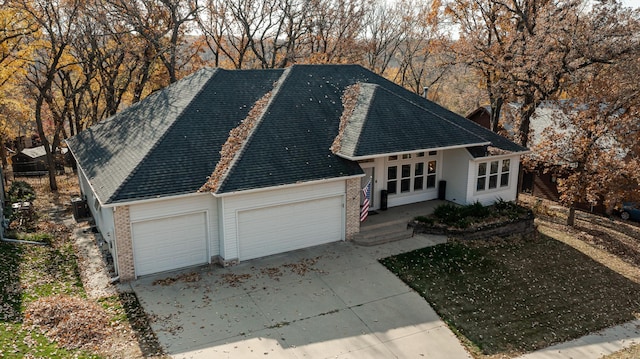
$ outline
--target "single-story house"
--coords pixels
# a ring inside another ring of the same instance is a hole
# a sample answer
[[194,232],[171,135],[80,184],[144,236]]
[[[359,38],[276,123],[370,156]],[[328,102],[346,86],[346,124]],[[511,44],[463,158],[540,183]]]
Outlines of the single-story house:
[[204,69],[175,83],[66,141],[77,162],[80,186],[99,229],[110,246],[120,280],[179,268],[215,262],[225,265],[325,243],[350,239],[359,232],[363,186],[371,179],[371,210],[436,199],[439,185],[446,182],[445,199],[461,204],[515,199],[519,159],[528,150],[357,65],[295,65],[287,69],[243,70]]
[[43,172],[47,171],[46,152],[44,146],[39,146],[32,148],[26,148],[20,151],[16,154],[12,156],[12,168],[14,173]]
[[[539,104],[530,120],[529,146],[535,150],[542,143],[548,140],[549,133],[553,132],[569,136],[575,131],[565,111],[565,107],[572,104],[570,100],[562,100],[554,101],[548,100]],[[538,197],[558,202],[560,198],[560,194],[558,190],[558,180],[563,178],[570,174],[570,166],[562,166],[557,163],[545,163],[533,168],[524,168],[520,191]],[[499,126],[507,137],[513,137],[517,113],[521,104],[512,102],[505,105],[501,113]],[[483,106],[466,115],[468,119],[488,128],[488,120],[491,114],[491,106]],[[600,200],[598,203],[579,203],[573,204],[578,208],[591,212],[606,213],[606,208]],[[622,158],[628,153],[617,145],[615,140],[608,138],[600,142],[600,146],[613,146]],[[538,157],[534,151],[531,155],[534,160]],[[571,151],[570,145],[566,151]]]
[[[14,175],[26,174],[29,175],[42,173],[48,171],[48,166],[46,156],[46,151],[44,145],[41,145],[36,147],[23,149],[16,154],[12,156],[12,167]],[[56,169],[64,171],[64,162],[63,158],[67,154],[68,150],[67,148],[63,148],[58,151],[62,156],[58,159],[56,159]]]

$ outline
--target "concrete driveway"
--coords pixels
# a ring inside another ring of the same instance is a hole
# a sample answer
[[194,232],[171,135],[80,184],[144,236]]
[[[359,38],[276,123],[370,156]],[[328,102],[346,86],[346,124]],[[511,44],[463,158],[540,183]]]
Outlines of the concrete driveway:
[[[443,242],[444,238],[435,236],[416,236],[406,240],[370,247],[360,247],[348,242],[340,242],[251,261],[229,268],[206,268],[139,279],[131,285],[152,320],[151,324],[166,352],[177,358],[248,358],[252,357],[301,358],[470,358],[457,339],[431,308],[426,301],[378,263],[376,259]],[[165,278],[164,284],[152,283]],[[172,279],[182,278],[170,284]]]

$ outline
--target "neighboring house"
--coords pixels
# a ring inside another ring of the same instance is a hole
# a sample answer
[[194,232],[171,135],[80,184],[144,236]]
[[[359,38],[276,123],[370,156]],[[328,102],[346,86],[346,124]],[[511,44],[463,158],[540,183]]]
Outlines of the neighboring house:
[[[536,169],[524,169],[521,187],[522,192],[529,193],[537,197],[559,202],[560,195],[557,188],[557,180],[568,174],[566,167],[558,164],[547,164]],[[574,130],[569,126],[559,127],[556,122],[567,122],[567,116],[561,107],[567,99],[559,101],[544,101],[537,108],[530,121],[530,128],[529,145],[533,148],[545,138],[545,133],[552,127],[556,133],[569,133]],[[503,107],[499,125],[509,137],[513,137],[516,119],[516,114],[521,104],[517,103],[509,103]],[[484,121],[490,117],[491,110],[490,106],[481,107],[467,115],[467,118],[488,128],[488,121],[486,127]],[[575,207],[594,212],[605,213],[605,207],[601,204],[578,203]],[[602,145],[611,146],[614,141],[604,141]],[[535,157],[535,153],[531,154]]]
[[12,156],[12,168],[14,174],[24,173],[47,172],[46,153],[44,146],[40,146],[32,148],[26,148],[20,151],[16,154]]
[[286,69],[262,70],[240,70],[204,69],[160,91],[68,140],[68,145],[77,162],[81,188],[100,231],[109,244],[120,280],[131,280],[141,275],[214,262],[228,264],[325,243],[351,239],[360,229],[359,215],[363,185],[372,179],[371,210],[438,198],[438,184],[446,182],[445,198],[456,203],[492,202],[499,198],[514,201],[520,155],[527,150],[357,65],[296,65]]
[[[37,147],[24,149],[12,156],[12,167],[14,175],[29,175],[40,174],[49,170],[48,169],[46,155],[46,151],[43,145]],[[68,151],[67,147],[60,150],[61,157],[56,159],[56,168],[60,171],[64,171],[64,157]]]
[[471,112],[464,117],[480,125],[485,128],[490,129],[491,112],[492,112],[490,104],[485,106],[482,106]]

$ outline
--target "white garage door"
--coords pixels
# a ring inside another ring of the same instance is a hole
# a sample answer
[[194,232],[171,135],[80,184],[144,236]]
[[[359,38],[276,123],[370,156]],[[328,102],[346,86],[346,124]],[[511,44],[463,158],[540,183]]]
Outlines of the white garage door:
[[275,206],[238,212],[239,260],[245,260],[312,246],[341,240],[344,238],[343,231],[344,214],[342,206],[343,196],[337,196],[308,201]]
[[143,275],[165,271],[196,265],[208,263],[206,215],[204,211],[199,213],[189,214],[153,220],[137,222],[132,224],[132,232],[136,275]]

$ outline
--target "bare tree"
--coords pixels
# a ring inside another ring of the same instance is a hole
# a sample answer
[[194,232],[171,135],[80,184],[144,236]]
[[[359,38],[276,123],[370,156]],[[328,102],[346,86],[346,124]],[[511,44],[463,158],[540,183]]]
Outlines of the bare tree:
[[[40,138],[45,149],[49,174],[50,189],[57,192],[57,184],[55,174],[54,148],[52,147],[45,131],[43,113],[44,105],[53,103],[52,87],[57,74],[60,70],[73,65],[75,61],[68,56],[68,48],[74,37],[77,16],[82,3],[78,0],[69,1],[62,3],[55,1],[35,0],[16,0],[9,6],[14,6],[21,11],[25,12],[39,28],[39,32],[32,34],[36,37],[31,40],[35,45],[31,61],[27,66],[27,71],[25,78],[29,93],[33,96],[35,103],[34,109],[35,115],[35,120]],[[62,125],[58,118],[53,118],[54,139],[61,129]]]

